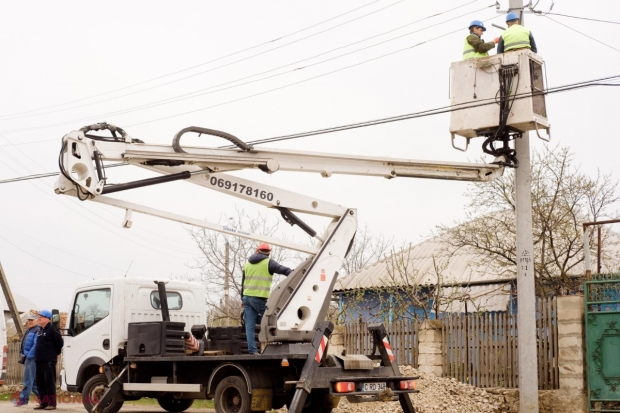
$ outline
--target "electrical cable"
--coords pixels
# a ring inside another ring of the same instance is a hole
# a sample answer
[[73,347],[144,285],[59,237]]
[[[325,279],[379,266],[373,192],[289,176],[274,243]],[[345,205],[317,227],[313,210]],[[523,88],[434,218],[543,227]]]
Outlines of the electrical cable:
[[[458,29],[418,43],[412,46],[407,47],[363,61],[328,72],[321,74],[302,80],[239,98],[209,106],[168,116],[158,118],[142,122],[126,125],[129,127],[151,123],[169,119],[225,105],[248,99],[273,92],[310,81],[371,62],[377,60],[411,49],[447,36],[462,31],[462,29]],[[87,121],[96,118],[95,115],[83,118],[51,124],[41,125],[18,129],[0,131],[0,133],[9,134],[65,125],[83,121]],[[485,21],[499,17],[499,15],[490,19],[486,19]]]
[[25,113],[29,113],[37,111],[65,105],[93,98],[112,93],[128,89],[134,87],[157,80],[184,72],[236,55],[283,39],[318,26],[343,16],[364,8],[380,1],[381,0],[376,0],[338,15],[323,21],[272,40],[255,45],[217,58],[210,61],[198,64],[187,68],[163,75],[144,81],[110,91],[63,103],[26,111],[3,115],[0,115],[0,117],[11,116]]
[[577,33],[592,40],[610,48],[616,51],[620,52],[620,49],[618,49],[601,41],[596,39],[581,32],[571,27],[559,22],[548,16],[544,16],[548,19]]
[[19,247],[0,235],[0,239],[1,239],[15,248],[28,255],[36,259],[54,267],[77,275],[85,277],[92,280],[96,279],[91,276],[73,271],[57,265],[52,263],[37,256]]
[[[597,19],[589,18],[574,16],[567,15],[556,13],[547,13],[541,16],[544,16],[542,17],[550,15],[577,19],[591,21],[604,23],[615,24],[620,25],[620,22],[610,21]],[[542,15],[537,12],[533,13],[539,17]]]
[[[0,227],[19,233],[20,235],[35,241],[42,244],[46,246],[80,259],[87,261],[94,264],[112,269],[118,271],[120,271],[124,274],[127,270],[114,267],[104,263],[94,261],[81,255],[75,254],[57,247],[55,246],[28,235],[20,231],[7,227],[4,225],[0,224]],[[132,271],[131,273],[138,276],[147,277],[146,275],[138,273]]]
[[[270,79],[302,70],[328,62],[396,40],[466,16],[473,13],[477,13],[493,6],[487,6],[414,31],[403,34],[390,39],[317,62],[258,79],[249,81],[235,85],[223,87],[228,85],[268,73],[331,53],[338,50],[348,47],[382,36],[411,25],[458,9],[479,0],[475,0],[461,6],[437,13],[385,32],[320,53],[316,55],[258,73],[222,83],[172,97],[111,112],[68,121],[64,124],[80,122],[96,118],[106,118],[110,116],[125,114],[148,109],[181,101],[219,92]],[[29,115],[3,119],[9,120],[42,115],[59,112],[104,102],[114,99],[129,96],[128,94],[117,97],[87,104],[34,115]],[[9,130],[2,133],[14,133],[16,130]],[[208,70],[215,70],[229,65],[229,64]],[[48,127],[45,125],[36,127]],[[212,90],[219,87],[223,88]]]
[[[167,250],[163,251],[156,249],[152,246],[145,245],[135,241],[130,238],[112,231],[103,225],[90,219],[79,211],[74,211],[78,214],[91,223],[98,225],[103,229],[110,232],[115,235],[124,238],[133,244],[142,246],[150,251],[154,250],[162,254],[168,255],[175,258],[184,260],[189,258],[180,257],[167,252],[173,249],[178,249],[179,252],[187,253],[185,249],[178,248],[172,245],[165,245],[148,238],[142,237],[136,234],[131,234],[134,236],[152,244],[166,248]],[[61,202],[61,198],[54,196],[46,190],[44,190],[33,183],[31,183],[35,188],[41,191],[47,196],[51,197],[54,201],[60,203],[64,207],[68,207],[68,205]],[[100,219],[106,223],[112,225],[116,228],[116,225],[109,221],[95,214],[87,208],[80,206],[85,211],[93,215],[97,218]],[[26,167],[13,157],[5,150],[3,150],[12,161],[28,170],[28,168]],[[17,171],[10,166],[5,161],[4,165],[10,169],[17,173]]]

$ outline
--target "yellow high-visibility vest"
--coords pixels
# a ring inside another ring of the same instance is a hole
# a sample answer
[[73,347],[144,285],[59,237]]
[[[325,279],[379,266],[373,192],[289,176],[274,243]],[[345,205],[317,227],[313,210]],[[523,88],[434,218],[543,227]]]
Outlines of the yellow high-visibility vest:
[[487,52],[481,53],[476,52],[473,46],[468,42],[466,37],[464,44],[463,59],[464,60],[465,60],[473,58],[488,57],[488,53]]
[[255,264],[247,263],[245,264],[244,269],[245,276],[243,286],[243,295],[246,296],[260,297],[265,299],[269,297],[271,286],[273,276],[269,272],[268,268],[269,262],[269,258],[267,258]]
[[518,24],[514,24],[509,27],[503,32],[502,37],[504,45],[504,51],[525,48],[531,48],[530,39],[530,31],[526,28]]

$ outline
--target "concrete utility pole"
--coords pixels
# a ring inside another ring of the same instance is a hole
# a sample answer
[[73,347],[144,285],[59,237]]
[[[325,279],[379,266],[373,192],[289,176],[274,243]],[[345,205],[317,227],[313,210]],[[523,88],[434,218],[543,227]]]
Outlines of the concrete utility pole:
[[4,271],[0,262],[0,285],[2,288],[6,300],[17,332],[21,340],[24,333],[23,328],[15,302],[11,291]]
[[[520,413],[538,413],[539,409],[538,400],[538,370],[537,365],[536,308],[533,241],[531,191],[531,176],[529,132],[524,132],[521,138],[515,140],[516,155],[519,161],[519,166],[515,172],[516,226],[517,266],[518,336],[518,363],[520,406]],[[513,11],[520,15],[520,24],[524,25],[524,17],[522,0],[509,0],[509,12]]]

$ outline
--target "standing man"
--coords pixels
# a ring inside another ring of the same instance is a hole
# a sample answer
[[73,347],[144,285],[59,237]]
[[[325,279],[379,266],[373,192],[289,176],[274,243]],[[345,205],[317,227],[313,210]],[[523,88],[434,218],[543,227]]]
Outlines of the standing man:
[[508,27],[502,34],[499,41],[497,53],[503,53],[512,50],[516,50],[524,48],[529,48],[535,53],[537,53],[537,47],[533,36],[529,30],[519,24],[519,18],[518,14],[514,12],[509,12],[506,17],[506,22]]
[[270,246],[265,243],[261,243],[257,248],[255,253],[249,258],[243,269],[242,286],[242,298],[244,313],[244,320],[248,345],[248,350],[249,354],[259,354],[254,337],[256,324],[260,324],[265,310],[267,300],[270,293],[273,274],[281,274],[287,276],[293,271],[289,268],[284,266],[269,258],[271,250]]
[[35,382],[36,366],[34,358],[35,356],[35,349],[37,338],[40,328],[37,323],[37,315],[33,314],[28,316],[27,323],[27,329],[23,336],[20,348],[20,355],[25,358],[22,382],[23,386],[19,399],[16,404],[16,407],[22,406],[28,404],[31,392],[33,392],[38,399],[39,395]]
[[60,355],[64,342],[60,334],[54,327],[51,322],[52,315],[49,310],[40,310],[38,317],[38,322],[41,329],[38,335],[35,348],[36,376],[36,382],[38,387],[40,403],[34,410],[55,410],[57,402],[56,397],[56,366],[58,355]]
[[465,39],[463,55],[463,60],[466,60],[474,58],[487,57],[489,50],[493,49],[500,39],[497,38],[490,42],[484,42],[481,37],[483,33],[486,29],[482,21],[474,20],[469,25],[470,34]]

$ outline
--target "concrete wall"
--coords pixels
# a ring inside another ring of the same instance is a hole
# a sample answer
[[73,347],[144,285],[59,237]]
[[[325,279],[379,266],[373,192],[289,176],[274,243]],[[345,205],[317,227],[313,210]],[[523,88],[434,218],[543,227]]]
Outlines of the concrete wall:
[[584,298],[580,296],[567,296],[557,298],[558,324],[558,346],[559,354],[558,365],[560,377],[560,388],[557,392],[568,399],[565,401],[571,404],[574,412],[587,412],[585,350]]
[[431,373],[439,377],[442,375],[443,357],[441,325],[439,321],[432,320],[430,321],[425,321],[420,327],[418,339],[418,346],[419,350],[418,361],[418,370],[425,373]]

